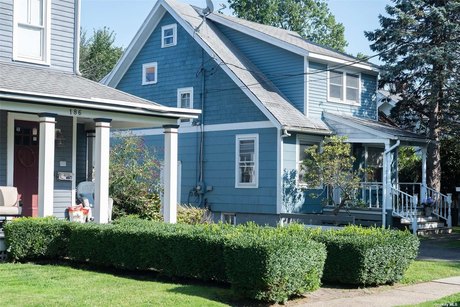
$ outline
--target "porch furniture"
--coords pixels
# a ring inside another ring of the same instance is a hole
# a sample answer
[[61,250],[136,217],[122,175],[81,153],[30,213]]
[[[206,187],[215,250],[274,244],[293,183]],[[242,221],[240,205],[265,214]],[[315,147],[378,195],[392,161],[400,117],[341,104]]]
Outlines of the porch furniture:
[[22,213],[22,208],[20,204],[20,197],[16,187],[4,186],[0,186],[0,216],[6,216],[4,217],[15,216],[20,216]]
[[[77,198],[81,199],[83,207],[91,209],[92,208],[94,208],[94,204],[95,204],[94,200],[95,186],[94,182],[90,181],[83,181],[85,182],[80,182],[77,187]],[[109,198],[108,211],[108,216],[110,222],[111,220],[112,215],[113,199]],[[91,219],[92,215],[90,210],[88,214],[88,218]]]

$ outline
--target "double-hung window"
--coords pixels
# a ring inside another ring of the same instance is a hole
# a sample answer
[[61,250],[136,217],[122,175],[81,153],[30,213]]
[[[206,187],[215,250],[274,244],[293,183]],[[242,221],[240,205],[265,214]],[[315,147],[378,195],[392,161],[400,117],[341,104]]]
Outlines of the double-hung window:
[[235,186],[237,188],[258,188],[258,135],[256,134],[249,135],[236,135],[236,171],[235,175],[236,179]]
[[[315,145],[320,147],[321,138],[314,137],[310,136],[300,136],[300,134],[297,138],[297,175],[298,173],[297,184],[300,186],[308,187],[304,177],[307,170],[302,165],[304,160],[309,157],[305,151]],[[309,187],[312,188],[319,188],[317,187]]]
[[[187,88],[179,88],[177,91],[177,106],[180,108],[185,108],[192,109],[193,107],[193,87],[189,87]],[[191,119],[183,119],[182,118],[181,123],[191,123]]]
[[170,24],[172,25],[167,25],[162,27],[162,36],[161,47],[164,48],[174,46],[177,44],[177,24]]
[[346,72],[330,70],[329,72],[328,85],[328,96],[330,101],[342,102],[352,104],[360,104],[360,78],[358,74],[346,73]]
[[142,85],[146,85],[153,84],[157,83],[157,74],[158,76],[157,62],[151,62],[153,63],[149,63],[143,64],[142,69]]
[[49,48],[50,44],[49,35],[50,19],[49,12],[49,5],[50,0],[14,0],[14,27],[13,56],[15,60],[47,64],[49,63]]

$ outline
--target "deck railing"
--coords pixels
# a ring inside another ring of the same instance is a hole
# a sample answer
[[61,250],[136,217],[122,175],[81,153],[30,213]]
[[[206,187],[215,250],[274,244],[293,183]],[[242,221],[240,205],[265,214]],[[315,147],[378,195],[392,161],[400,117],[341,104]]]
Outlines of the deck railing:
[[363,203],[366,208],[381,208],[383,204],[383,183],[379,182],[361,182],[359,190],[357,192],[357,198]]

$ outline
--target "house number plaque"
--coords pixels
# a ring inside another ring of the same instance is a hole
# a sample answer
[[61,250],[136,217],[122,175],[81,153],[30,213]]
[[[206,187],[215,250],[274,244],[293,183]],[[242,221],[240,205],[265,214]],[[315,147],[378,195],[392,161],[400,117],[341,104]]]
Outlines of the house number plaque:
[[82,115],[82,110],[80,109],[73,108],[69,109],[69,111],[70,115],[74,116],[78,116]]

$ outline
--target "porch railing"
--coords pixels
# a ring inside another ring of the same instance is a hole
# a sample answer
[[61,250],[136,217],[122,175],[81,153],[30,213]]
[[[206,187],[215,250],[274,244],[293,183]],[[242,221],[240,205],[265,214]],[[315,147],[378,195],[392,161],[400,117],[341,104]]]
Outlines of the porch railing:
[[443,194],[420,183],[399,183],[400,190],[401,190],[407,193],[418,194],[419,198],[418,200],[420,204],[428,204],[428,201],[433,208],[432,213],[441,219],[446,221],[448,227],[452,227],[451,207],[452,203],[452,194]]
[[399,190],[393,187],[391,189],[392,205],[392,209],[394,214],[404,218],[412,219],[412,218],[416,217],[417,212],[418,194],[412,195],[405,192]]
[[361,182],[359,189],[357,192],[356,198],[362,202],[363,207],[370,208],[381,208],[383,204],[383,183],[379,182]]

